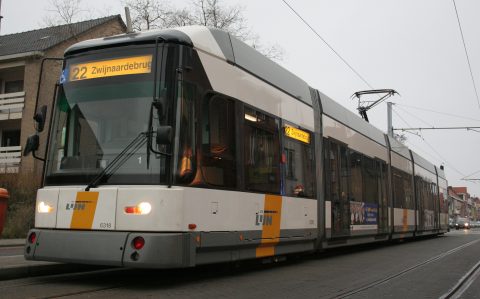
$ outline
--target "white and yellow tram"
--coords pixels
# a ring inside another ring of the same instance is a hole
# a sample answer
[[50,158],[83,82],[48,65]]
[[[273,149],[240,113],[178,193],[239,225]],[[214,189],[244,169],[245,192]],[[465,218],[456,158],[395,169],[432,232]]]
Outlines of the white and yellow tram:
[[[278,256],[362,243],[443,233],[448,230],[447,185],[443,171],[344,108],[294,75],[227,33],[216,29],[194,26],[175,29],[126,34],[81,42],[67,49],[50,128],[43,186],[37,193],[35,223],[26,240],[25,255],[26,259],[136,267],[168,268]],[[30,140],[32,149],[39,147],[37,137]]]

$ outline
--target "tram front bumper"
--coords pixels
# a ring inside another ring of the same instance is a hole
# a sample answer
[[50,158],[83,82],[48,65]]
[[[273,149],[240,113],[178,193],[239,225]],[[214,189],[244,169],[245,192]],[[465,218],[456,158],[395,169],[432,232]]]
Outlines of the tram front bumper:
[[[35,260],[98,265],[134,267],[143,268],[177,268],[195,266],[195,253],[196,247],[191,234],[187,233],[152,233],[130,232],[94,231],[53,230],[45,229],[32,229],[28,235],[24,251],[25,259],[30,260]],[[145,245],[140,249],[135,249],[132,240],[137,237],[142,237]],[[34,232],[36,237],[31,237]]]

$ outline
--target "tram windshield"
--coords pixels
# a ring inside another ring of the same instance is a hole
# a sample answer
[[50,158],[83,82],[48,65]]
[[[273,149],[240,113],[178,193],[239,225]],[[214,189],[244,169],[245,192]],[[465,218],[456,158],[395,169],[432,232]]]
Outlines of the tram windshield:
[[[154,63],[154,47],[129,47],[128,50],[117,49],[77,56],[66,60],[66,66],[63,72],[57,98],[49,145],[49,152],[46,177],[46,185],[71,184],[87,184],[97,175],[131,143],[141,132],[147,132],[151,105],[153,99]],[[166,167],[165,156],[147,153],[147,146],[144,142],[128,159],[121,163],[112,175],[104,178],[101,184],[154,184],[165,183],[166,179],[165,171]],[[168,88],[164,83],[160,82],[157,90]],[[164,118],[162,126],[168,124],[168,118]],[[155,119],[155,124],[159,126],[159,120]]]

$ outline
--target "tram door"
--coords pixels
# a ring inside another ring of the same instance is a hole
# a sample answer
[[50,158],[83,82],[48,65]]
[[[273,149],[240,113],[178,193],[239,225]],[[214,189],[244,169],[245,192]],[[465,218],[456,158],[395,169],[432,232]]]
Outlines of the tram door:
[[419,231],[423,231],[424,229],[424,198],[425,194],[424,185],[422,180],[421,177],[417,176],[415,177],[416,183],[416,194],[417,204],[416,208],[418,212],[417,229]]
[[388,233],[388,191],[387,187],[388,171],[387,164],[382,161],[377,163],[381,169],[380,188],[380,192],[379,217],[379,233]]
[[344,146],[331,142],[329,143],[328,158],[329,161],[328,166],[328,189],[330,199],[331,201],[332,237],[339,237],[348,236],[350,231],[350,209],[348,195],[348,178],[349,174],[348,167],[348,149]]

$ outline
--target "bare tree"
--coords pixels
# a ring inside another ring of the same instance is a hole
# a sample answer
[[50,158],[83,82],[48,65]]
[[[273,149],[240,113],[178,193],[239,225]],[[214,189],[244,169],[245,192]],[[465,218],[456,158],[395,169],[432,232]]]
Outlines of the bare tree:
[[255,36],[249,43],[252,47],[261,53],[265,56],[273,60],[280,61],[282,61],[285,55],[284,49],[279,45],[277,44],[271,44],[265,45],[260,42],[258,36]]
[[193,14],[194,20],[196,24],[217,28],[224,30],[244,41],[248,41],[253,38],[252,34],[247,25],[246,20],[243,15],[244,8],[241,6],[223,6],[220,0],[193,0],[192,2],[194,7]]
[[43,23],[47,26],[54,26],[66,24],[70,24],[80,20],[83,14],[86,10],[81,8],[81,4],[82,0],[49,0],[49,8],[46,10],[50,13],[45,17],[44,16]]
[[184,8],[182,9],[176,9],[170,14],[169,19],[166,25],[168,25],[165,27],[173,27],[186,26],[193,25],[197,24],[194,17],[190,11]]
[[221,0],[192,0],[192,8],[186,8],[178,9],[169,5],[165,1],[145,0],[124,0],[124,5],[128,6],[132,13],[132,22],[135,30],[146,30],[156,28],[166,28],[179,26],[196,25],[200,25],[222,29],[250,45],[269,58],[276,60],[281,60],[284,55],[283,49],[277,45],[263,46],[259,41],[258,36],[252,33],[243,14],[244,7],[238,5],[230,6],[226,6],[222,4]]

